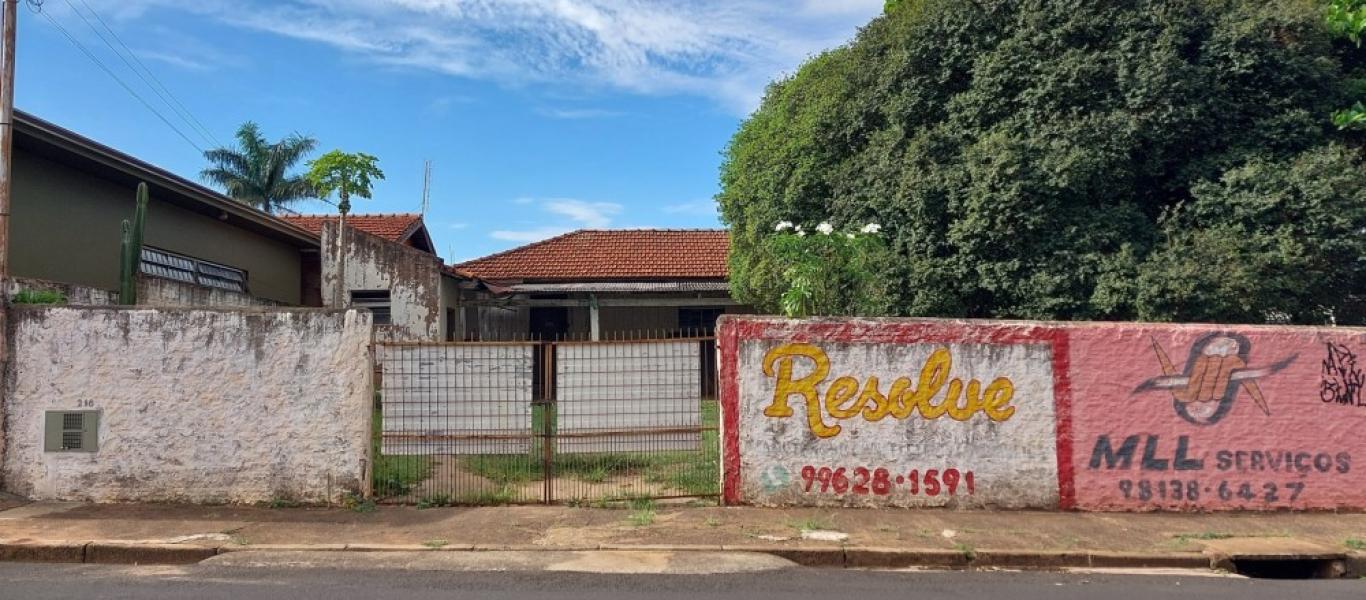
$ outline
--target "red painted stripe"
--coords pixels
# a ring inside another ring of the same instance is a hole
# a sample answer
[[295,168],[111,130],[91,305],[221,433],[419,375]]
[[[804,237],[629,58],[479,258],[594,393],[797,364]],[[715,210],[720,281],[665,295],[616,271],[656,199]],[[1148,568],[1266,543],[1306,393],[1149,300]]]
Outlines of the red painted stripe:
[[1059,508],[1065,510],[1076,509],[1076,492],[1073,453],[1072,400],[1070,377],[1070,363],[1069,332],[1064,328],[1057,328],[1052,331],[1053,373],[1053,392],[1055,405],[1056,441],[1056,456],[1058,464]]
[[721,383],[720,389],[722,446],[722,500],[725,505],[735,505],[740,503],[739,395],[737,362],[738,358],[738,331],[742,326],[750,324],[731,318],[723,317],[719,325],[718,338],[719,350],[718,354]]

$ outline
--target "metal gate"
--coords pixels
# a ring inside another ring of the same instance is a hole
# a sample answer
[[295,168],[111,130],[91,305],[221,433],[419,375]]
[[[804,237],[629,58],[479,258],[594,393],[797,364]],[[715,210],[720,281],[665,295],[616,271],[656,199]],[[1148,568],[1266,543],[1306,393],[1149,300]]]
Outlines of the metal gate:
[[642,499],[713,498],[719,495],[718,413],[714,337],[627,341],[553,342],[392,343],[376,345],[379,378],[374,419],[373,490],[380,500],[421,505],[546,503],[601,504]]

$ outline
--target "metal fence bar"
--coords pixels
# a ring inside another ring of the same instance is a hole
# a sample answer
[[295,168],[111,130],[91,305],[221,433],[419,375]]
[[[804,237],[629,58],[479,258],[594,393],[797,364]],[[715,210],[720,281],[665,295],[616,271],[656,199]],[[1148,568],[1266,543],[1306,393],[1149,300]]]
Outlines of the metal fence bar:
[[615,333],[609,341],[567,340],[502,342],[380,343],[375,353],[382,381],[378,391],[375,435],[374,490],[381,500],[422,505],[530,503],[606,503],[652,499],[715,497],[719,495],[719,459],[714,338],[701,332],[654,332],[650,335]]

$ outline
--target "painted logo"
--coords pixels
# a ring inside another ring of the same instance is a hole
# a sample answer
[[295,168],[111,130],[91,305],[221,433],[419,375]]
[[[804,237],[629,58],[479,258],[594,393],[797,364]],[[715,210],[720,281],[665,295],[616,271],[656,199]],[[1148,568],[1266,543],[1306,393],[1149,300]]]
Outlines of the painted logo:
[[1298,355],[1294,354],[1271,365],[1259,368],[1249,368],[1250,341],[1246,337],[1233,333],[1217,332],[1203,336],[1192,345],[1183,371],[1178,372],[1165,351],[1154,338],[1152,345],[1164,374],[1145,381],[1134,390],[1134,394],[1155,390],[1170,390],[1177,415],[1188,422],[1198,425],[1211,425],[1220,421],[1231,409],[1240,391],[1245,391],[1265,415],[1271,415],[1270,407],[1256,380],[1278,372],[1294,362]]

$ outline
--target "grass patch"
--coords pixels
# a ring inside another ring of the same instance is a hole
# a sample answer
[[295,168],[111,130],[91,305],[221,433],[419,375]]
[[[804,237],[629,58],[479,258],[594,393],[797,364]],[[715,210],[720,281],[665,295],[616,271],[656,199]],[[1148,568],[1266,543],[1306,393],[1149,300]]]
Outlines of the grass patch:
[[436,494],[438,495],[425,496],[418,501],[416,508],[423,509],[453,506],[453,500],[451,496],[446,494]]
[[636,527],[645,527],[654,523],[656,515],[655,502],[649,498],[635,498],[630,500],[630,505],[634,512],[627,519]]
[[26,289],[20,291],[12,297],[11,301],[15,304],[48,305],[55,305],[66,304],[68,300],[65,294],[59,291],[51,290],[34,290]]
[[[701,451],[627,453],[557,454],[552,459],[551,468],[556,477],[570,478],[590,483],[601,483],[617,477],[638,477],[686,495],[710,495],[719,493],[719,456],[718,431],[703,431]],[[532,439],[530,452],[526,454],[469,456],[461,460],[464,468],[482,477],[503,485],[516,485],[545,479],[543,439]],[[716,400],[704,400],[700,408],[703,427],[716,427],[719,422],[719,409]],[[546,425],[547,412],[544,406],[532,406],[533,431],[539,433]],[[554,422],[548,425],[554,431]]]
[[434,464],[431,458],[426,456],[392,456],[382,454],[382,410],[375,410],[372,419],[372,455],[374,462],[372,474],[372,483],[375,494],[382,497],[401,496],[408,495],[417,484],[429,478]]
[[811,531],[826,531],[834,529],[834,525],[823,517],[809,517],[799,521],[790,522],[789,526],[800,532]]
[[453,503],[461,505],[491,506],[512,504],[517,501],[517,492],[509,487],[505,486],[497,490],[484,490],[463,494]]
[[976,557],[975,547],[970,544],[963,542],[955,543],[954,549],[962,553],[965,558],[970,561],[975,559]]
[[449,545],[449,541],[442,539],[431,540],[425,541],[421,544],[424,546],[431,549],[438,549]]
[[1185,533],[1174,536],[1177,541],[1184,542],[1195,540],[1213,540],[1228,539],[1236,536],[1231,534],[1220,532],[1208,532],[1190,533]]
[[1350,549],[1355,550],[1366,551],[1366,539],[1353,538],[1349,538],[1345,541],[1345,545]]

